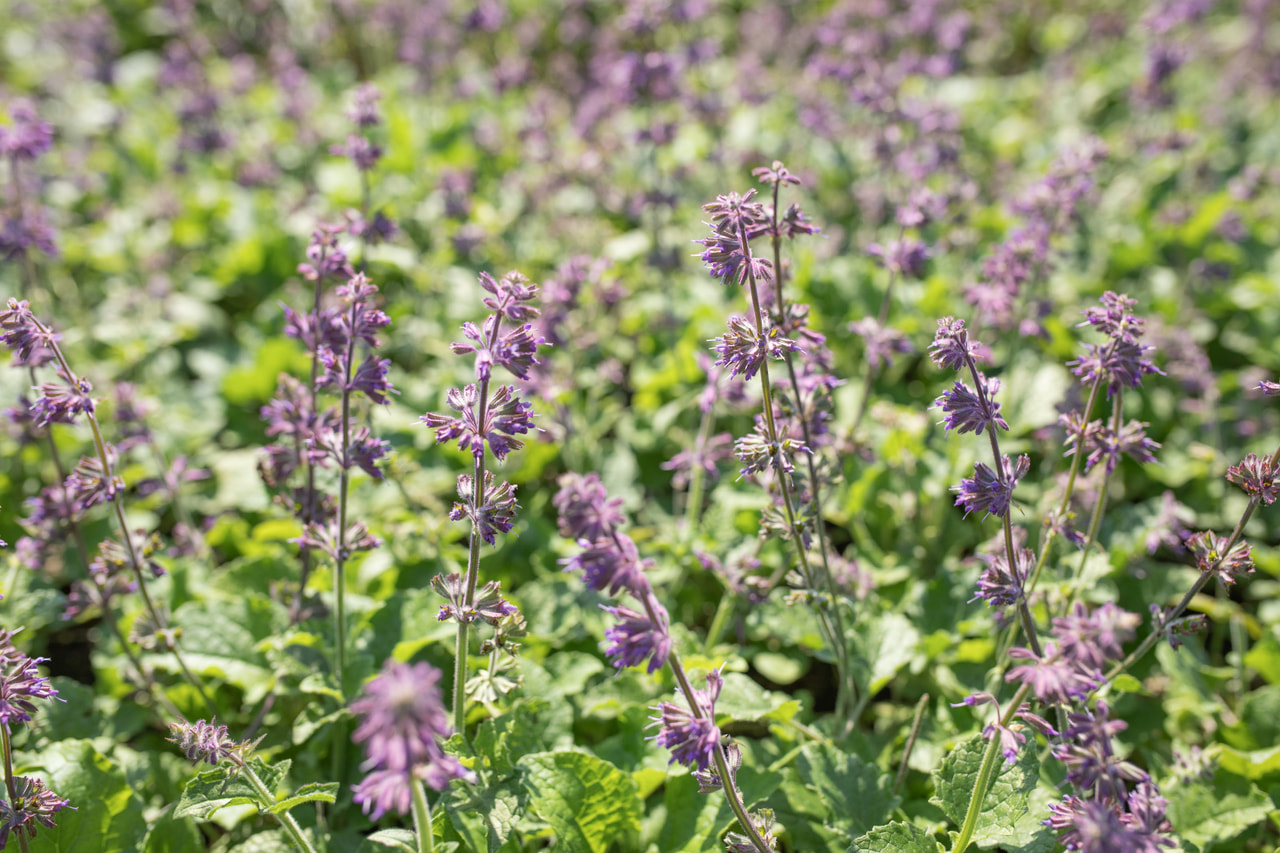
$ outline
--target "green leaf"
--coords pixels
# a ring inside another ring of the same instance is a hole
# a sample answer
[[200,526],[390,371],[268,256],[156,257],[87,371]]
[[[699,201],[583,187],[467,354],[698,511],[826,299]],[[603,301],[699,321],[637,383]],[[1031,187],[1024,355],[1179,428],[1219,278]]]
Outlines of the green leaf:
[[339,786],[338,782],[324,783],[313,783],[304,784],[292,794],[278,801],[267,809],[274,814],[279,814],[287,811],[300,804],[307,802],[317,802],[334,803]]
[[[973,841],[979,847],[988,847],[1018,839],[1018,822],[1028,811],[1028,801],[1037,784],[1039,776],[1039,761],[1034,749],[1022,749],[1016,762],[1011,765],[997,754],[997,774],[984,799]],[[987,744],[980,735],[975,735],[952,750],[934,775],[935,794],[930,801],[941,807],[949,819],[958,826],[963,824],[975,786]]]
[[[766,723],[771,722],[785,723],[795,717],[801,709],[800,703],[783,693],[766,690],[743,673],[728,672],[724,674],[724,684],[716,703],[716,717],[723,723],[726,717],[737,723],[752,722]],[[744,727],[729,724],[730,734],[736,733]],[[761,733],[767,735],[767,728]]]
[[1205,850],[1210,845],[1230,840],[1246,829],[1264,820],[1273,807],[1272,800],[1253,783],[1232,775],[1219,772],[1211,784],[1200,782],[1170,786],[1162,793],[1169,802],[1166,814],[1176,832],[1189,842]]
[[702,853],[720,849],[718,831],[722,824],[721,811],[732,820],[732,813],[723,794],[702,795],[698,793],[698,785],[691,773],[667,779],[663,795],[663,801],[666,813],[657,842],[658,849],[667,853]]
[[496,853],[509,839],[522,811],[519,793],[512,783],[504,783],[497,785],[472,786],[454,785],[444,799],[444,808],[454,828],[472,851]]
[[921,638],[919,631],[906,617],[898,613],[887,613],[878,617],[860,620],[855,637],[854,649],[855,653],[854,672],[864,692],[871,694],[879,692],[914,655]]
[[514,773],[519,757],[546,750],[547,744],[542,740],[539,714],[547,712],[548,703],[541,699],[522,699],[508,712],[499,716],[487,718],[479,724],[475,741],[476,754],[489,758],[494,773],[501,779]]
[[193,821],[188,818],[180,818],[173,814],[175,807],[171,805],[152,826],[147,836],[143,853],[189,853],[194,850],[201,850],[204,846],[205,840]]
[[[275,799],[265,800],[232,762],[225,762],[220,766],[201,772],[187,783],[174,814],[179,817],[190,816],[200,820],[206,820],[219,809],[234,805],[253,805],[261,811],[271,810],[275,804]],[[271,793],[278,789],[288,771],[290,762],[286,760],[273,765],[267,765],[257,756],[252,756],[247,763]]]
[[68,800],[75,809],[64,809],[56,815],[57,826],[53,829],[41,829],[30,845],[31,853],[66,853],[89,850],[99,853],[132,853],[142,845],[146,831],[142,802],[133,792],[121,769],[86,740],[67,740],[52,744],[40,754],[40,763],[46,772],[49,788]]
[[802,748],[795,765],[801,777],[829,808],[828,826],[834,827],[849,838],[869,830],[885,821],[897,804],[897,799],[889,791],[889,779],[874,765],[855,755],[845,754],[830,744],[811,744]]
[[[288,625],[288,617],[282,606],[265,598],[248,596],[236,600],[187,602],[175,611],[172,621],[182,629],[179,645],[187,665],[198,673],[219,677],[245,691],[244,703],[252,705],[265,696],[275,682],[275,675],[259,644]],[[155,665],[168,668],[176,666],[171,655],[156,655],[154,659]]]
[[896,822],[877,827],[856,838],[846,853],[943,853],[944,847],[922,828],[911,824]]
[[404,850],[410,853],[418,853],[417,836],[409,830],[396,828],[392,829],[381,830],[368,836],[368,840],[383,846]]
[[627,775],[610,764],[589,754],[577,752],[547,752],[523,756],[519,762],[523,785],[533,810],[551,826],[563,848],[578,853],[602,853],[622,835],[638,832],[642,809],[635,784]]
[[1220,768],[1228,772],[1252,780],[1257,780],[1269,774],[1280,770],[1280,745],[1263,750],[1245,751],[1237,750],[1230,747],[1221,746],[1218,755]]

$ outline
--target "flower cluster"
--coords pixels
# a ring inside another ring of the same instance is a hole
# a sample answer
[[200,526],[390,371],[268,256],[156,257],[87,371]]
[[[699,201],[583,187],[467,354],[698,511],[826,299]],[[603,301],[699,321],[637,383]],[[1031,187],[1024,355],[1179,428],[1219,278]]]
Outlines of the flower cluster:
[[719,669],[714,669],[706,677],[706,689],[694,689],[690,709],[668,702],[660,703],[655,709],[658,715],[651,718],[652,724],[660,729],[653,739],[659,744],[671,750],[672,755],[669,763],[679,763],[706,771],[713,761],[720,744],[721,733],[715,722],[715,703],[724,684]]
[[356,89],[347,116],[353,127],[345,142],[330,146],[330,154],[349,158],[359,171],[362,185],[362,205],[360,210],[349,209],[345,215],[348,231],[361,239],[365,245],[376,245],[392,238],[397,230],[396,223],[381,210],[372,213],[369,209],[369,175],[383,156],[383,149],[373,137],[374,129],[381,125],[382,119],[378,104],[382,97],[380,90],[372,83],[365,82]]
[[618,669],[641,665],[647,660],[649,673],[655,672],[666,663],[671,649],[668,613],[654,595],[645,573],[649,562],[641,560],[634,542],[620,527],[625,522],[620,499],[610,499],[597,474],[567,473],[559,479],[560,488],[553,499],[561,535],[573,540],[582,548],[579,552],[561,561],[567,571],[580,573],[587,588],[616,595],[626,593],[641,602],[643,612],[624,607],[602,607],[617,620],[606,632],[606,654]]
[[[38,826],[54,828],[54,815],[69,805],[69,801],[59,797],[40,780],[32,777],[13,776],[9,760],[11,727],[30,723],[37,710],[36,702],[55,698],[58,691],[51,686],[48,679],[39,675],[37,667],[47,658],[31,658],[13,646],[13,632],[0,629],[0,735],[6,760],[3,765],[6,778],[0,788],[0,848],[4,848],[11,834],[28,840],[34,837]],[[6,791],[16,793],[12,798],[3,798]]]
[[8,189],[9,202],[0,215],[0,258],[12,261],[37,253],[52,257],[58,254],[55,231],[49,222],[47,213],[31,195],[26,167],[52,147],[53,131],[50,125],[40,120],[32,102],[18,98],[9,105],[9,125],[0,125],[0,161],[7,161],[7,170],[11,179]]
[[1102,306],[1086,309],[1086,320],[1079,325],[1090,325],[1108,337],[1107,343],[1085,345],[1086,353],[1067,364],[1086,386],[1096,382],[1105,382],[1108,399],[1124,387],[1141,388],[1142,377],[1153,373],[1164,375],[1153,363],[1147,355],[1154,348],[1141,342],[1145,329],[1145,321],[1131,312],[1137,305],[1136,300],[1107,290],[1101,298]]
[[438,791],[444,790],[455,777],[473,782],[474,774],[453,757],[444,752],[441,741],[450,737],[451,730],[439,687],[441,672],[425,662],[410,665],[389,659],[379,675],[366,684],[360,697],[349,705],[359,721],[352,740],[364,746],[366,759],[361,768],[368,774],[354,789],[354,799],[375,821],[389,810],[404,815],[410,812],[414,785],[423,782]]
[[1083,698],[1102,682],[1102,666],[1123,656],[1122,644],[1131,638],[1140,621],[1139,617],[1107,602],[1092,611],[1078,603],[1069,615],[1053,619],[1052,641],[1046,643],[1040,654],[1025,648],[1010,649],[1009,657],[1029,662],[1012,668],[1006,675],[1006,681],[1027,684],[1041,703],[1067,705]]
[[186,721],[169,723],[169,729],[173,736],[166,740],[177,745],[185,754],[188,759],[197,763],[204,762],[210,765],[216,765],[225,760],[230,760],[239,766],[243,766],[246,754],[253,748],[253,744],[239,742],[231,738],[227,726],[217,724],[216,720],[206,721],[202,719],[193,723]]

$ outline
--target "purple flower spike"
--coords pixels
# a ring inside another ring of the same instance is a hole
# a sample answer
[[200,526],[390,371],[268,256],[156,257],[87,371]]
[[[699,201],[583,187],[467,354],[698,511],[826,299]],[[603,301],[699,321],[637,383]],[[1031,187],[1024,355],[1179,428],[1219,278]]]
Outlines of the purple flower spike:
[[1002,516],[1008,512],[1011,504],[1013,491],[1020,479],[1024,477],[1029,469],[1029,457],[1023,454],[1015,464],[1006,456],[1002,458],[1003,478],[998,476],[993,470],[981,462],[975,463],[975,477],[963,479],[958,487],[952,487],[958,494],[955,505],[964,507],[966,517],[970,512],[984,511],[990,515]]
[[12,365],[36,367],[49,363],[55,358],[55,348],[59,336],[36,319],[27,301],[10,298],[4,311],[0,311],[0,338],[6,347],[16,354]]
[[1271,506],[1280,494],[1280,471],[1273,463],[1271,457],[1260,457],[1250,452],[1240,463],[1229,468],[1226,475],[1227,480],[1239,486],[1251,497],[1259,500],[1266,505]]
[[993,399],[1000,387],[999,379],[989,378],[980,373],[979,376],[985,386],[983,395],[978,394],[965,383],[957,379],[953,388],[943,392],[936,400],[935,405],[943,410],[946,416],[942,422],[946,433],[955,428],[960,435],[970,431],[980,435],[996,426],[1006,431],[1010,428],[999,413],[1002,405]]
[[36,834],[37,825],[51,829],[56,826],[54,816],[64,808],[72,808],[67,799],[62,798],[47,788],[41,780],[33,777],[15,776],[13,782],[17,794],[12,803],[7,799],[0,799],[0,849],[6,847],[11,834],[33,840]]
[[445,754],[440,742],[452,734],[439,687],[441,672],[427,663],[409,664],[389,660],[379,675],[366,684],[360,697],[351,703],[350,709],[360,721],[352,740],[363,745],[367,758],[361,768],[371,773],[355,788],[355,799],[375,821],[390,809],[403,814],[408,813],[410,786],[413,779],[421,779],[436,790],[443,790],[453,778],[474,779],[474,775],[455,758]]
[[234,760],[239,758],[239,754],[244,751],[243,746],[230,737],[227,725],[216,725],[216,720],[207,722],[203,719],[196,722],[169,723],[169,728],[174,737],[165,739],[176,744],[186,755],[188,759],[197,763],[205,762],[213,766],[229,758]]
[[562,475],[558,481],[560,488],[552,502],[558,512],[559,531],[561,535],[571,539],[593,541],[610,536],[624,524],[625,518],[622,512],[622,498],[610,498],[597,473],[583,475],[571,472]]
[[931,359],[939,366],[959,371],[975,361],[980,346],[975,342],[970,342],[964,321],[948,316],[938,320],[934,342],[929,346]]
[[777,328],[769,328],[763,336],[758,335],[753,324],[744,317],[735,314],[728,319],[729,330],[726,334],[713,340],[716,344],[714,349],[720,355],[715,365],[728,367],[731,376],[740,376],[747,381],[751,380],[758,372],[767,359],[782,360],[786,352],[796,352],[800,349],[796,341],[783,337]]
[[12,643],[12,632],[0,629],[0,724],[7,726],[14,724],[30,722],[37,709],[33,700],[43,700],[57,697],[57,691],[49,683],[48,679],[39,675],[37,669],[40,663],[46,662],[48,658],[32,658],[19,651]]
[[672,750],[672,757],[669,763],[679,763],[702,770],[714,763],[715,751],[719,748],[720,732],[714,721],[714,706],[724,682],[718,670],[713,670],[707,677],[707,690],[693,690],[701,714],[696,715],[672,703],[662,703],[655,708],[659,715],[651,718],[652,724],[660,727],[659,733],[653,738],[658,744]]
[[651,595],[647,598],[660,619],[656,624],[648,615],[625,607],[612,607],[601,605],[602,609],[614,616],[618,622],[604,633],[609,644],[604,651],[616,668],[621,669],[642,665],[648,659],[647,672],[651,674],[662,668],[665,664],[671,650],[671,639],[668,632],[668,618],[665,610]]

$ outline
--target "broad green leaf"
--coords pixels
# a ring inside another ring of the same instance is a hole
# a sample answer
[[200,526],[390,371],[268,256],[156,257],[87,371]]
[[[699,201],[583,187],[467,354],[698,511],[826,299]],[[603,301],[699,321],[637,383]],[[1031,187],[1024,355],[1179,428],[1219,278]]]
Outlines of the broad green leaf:
[[[253,704],[265,696],[275,682],[275,675],[259,644],[287,625],[287,615],[281,605],[266,598],[248,596],[235,600],[209,600],[188,602],[174,611],[173,622],[183,630],[179,644],[188,665],[199,674],[207,674],[222,678],[245,691],[245,704]],[[158,655],[153,657],[157,666],[173,667],[172,656]]]
[[153,823],[146,839],[143,853],[190,853],[190,851],[202,849],[204,845],[204,839],[193,820],[186,818],[178,818],[173,813],[175,807],[171,805],[158,820]]
[[410,853],[418,853],[417,837],[414,832],[404,829],[395,828],[378,831],[369,836],[368,840],[385,847],[404,850]]
[[40,754],[40,764],[45,770],[49,788],[69,801],[73,809],[63,809],[56,817],[55,829],[41,829],[30,845],[31,853],[68,853],[91,850],[95,853],[132,853],[142,845],[146,831],[142,802],[133,792],[120,768],[85,739],[55,742]]
[[469,848],[477,853],[496,853],[509,839],[521,812],[520,796],[513,783],[477,786],[453,785],[444,799],[444,809],[454,829],[464,840]]
[[476,753],[489,759],[493,771],[499,779],[513,774],[520,757],[545,750],[547,745],[541,738],[542,727],[539,721],[539,715],[547,710],[548,703],[541,699],[522,699],[508,712],[499,716],[487,718],[479,724],[475,740]]
[[1267,775],[1280,770],[1280,745],[1263,750],[1243,751],[1223,746],[1218,753],[1218,762],[1220,767],[1227,772],[1255,781]]
[[945,848],[928,833],[920,827],[908,823],[896,822],[877,827],[856,838],[848,849],[847,853],[943,853]]
[[1168,801],[1167,816],[1176,832],[1186,840],[1205,851],[1212,845],[1230,840],[1248,828],[1264,820],[1274,807],[1271,799],[1251,782],[1219,771],[1213,783],[1199,782],[1169,786],[1162,793]]
[[717,719],[723,721],[727,718],[738,723],[753,722],[787,722],[796,716],[801,709],[800,703],[783,693],[766,690],[746,675],[742,673],[729,672],[724,674],[724,685],[715,707]]
[[870,695],[880,691],[904,665],[911,660],[920,641],[920,634],[913,624],[904,616],[898,613],[886,613],[877,617],[861,619],[856,628],[854,647],[854,671],[861,687]]
[[[184,790],[175,812],[178,817],[189,816],[202,820],[207,819],[219,809],[234,805],[252,805],[262,811],[270,810],[275,804],[274,796],[271,800],[265,800],[232,762],[225,762],[218,766],[200,773],[190,780]],[[286,760],[273,765],[266,765],[258,756],[251,756],[247,763],[271,793],[275,793],[288,771],[290,762]]]
[[578,853],[602,853],[621,836],[638,832],[642,808],[634,782],[625,774],[610,764],[589,754],[577,752],[546,752],[522,757],[518,764],[531,809],[551,826],[563,848]]
[[[1034,748],[1024,747],[1015,763],[1010,764],[997,754],[996,775],[984,799],[973,841],[980,847],[991,846],[1016,837],[1018,821],[1028,812],[1028,801],[1037,784],[1039,776],[1039,761]],[[941,807],[949,819],[958,826],[963,824],[976,784],[987,743],[980,735],[975,735],[952,750],[934,775],[935,794],[930,801]]]
[[797,757],[795,765],[799,774],[829,808],[826,822],[849,838],[869,830],[885,821],[897,804],[897,799],[889,792],[890,780],[874,765],[855,755],[843,753],[833,746],[825,744],[806,744]]
[[279,814],[287,811],[300,804],[307,802],[320,802],[331,803],[335,802],[339,786],[338,782],[323,783],[311,782],[303,785],[290,795],[278,801],[267,809],[274,814]]
[[731,820],[733,815],[722,793],[699,794],[697,781],[689,774],[668,778],[663,794],[665,815],[657,841],[658,849],[668,853],[704,853],[721,849],[717,834],[722,824],[721,811],[725,812]]

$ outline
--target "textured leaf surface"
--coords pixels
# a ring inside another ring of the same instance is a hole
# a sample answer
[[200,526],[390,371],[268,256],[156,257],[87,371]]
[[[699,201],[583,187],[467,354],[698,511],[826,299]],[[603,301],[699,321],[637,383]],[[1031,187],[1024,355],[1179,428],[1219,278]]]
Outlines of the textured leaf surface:
[[621,836],[638,831],[641,805],[634,782],[614,766],[589,754],[576,752],[548,752],[525,756],[519,762],[523,784],[533,810],[553,828],[561,848],[567,851],[602,853]]
[[304,784],[292,794],[278,801],[267,810],[274,814],[279,814],[289,810],[298,805],[308,802],[320,802],[331,803],[335,802],[339,786],[338,782],[322,783],[313,783]]
[[[275,804],[274,798],[268,801],[263,799],[249,782],[239,773],[234,765],[229,762],[197,774],[186,786],[175,812],[178,817],[190,816],[204,821],[220,809],[234,805],[252,805],[263,811],[270,810]],[[290,762],[286,761],[267,766],[258,756],[253,756],[247,762],[271,793],[277,790],[288,771]]]
[[504,783],[478,786],[453,785],[444,800],[444,808],[453,827],[471,850],[495,853],[509,840],[521,813],[519,794],[514,785]]
[[[983,848],[1018,837],[1018,823],[1028,812],[1028,801],[1039,779],[1039,763],[1034,749],[1024,748],[1013,765],[997,755],[997,774],[984,800],[973,841]],[[979,734],[958,745],[944,761],[942,767],[934,773],[935,795],[932,799],[957,826],[963,823],[976,782],[987,744]]]
[[897,822],[877,827],[856,838],[848,849],[848,853],[941,853],[943,847],[931,835],[915,825]]
[[69,800],[74,809],[63,809],[57,816],[57,827],[51,830],[41,829],[30,846],[31,853],[68,853],[91,850],[97,853],[131,853],[141,847],[146,831],[142,801],[135,795],[118,765],[96,750],[91,742],[84,740],[68,740],[53,744],[40,756],[49,787],[59,795]]
[[889,779],[874,765],[855,755],[846,754],[829,744],[808,744],[802,750],[796,761],[796,766],[801,776],[829,808],[828,824],[850,837],[863,833],[884,822],[896,804],[896,798],[889,793]]
[[1173,786],[1161,792],[1169,802],[1167,816],[1176,832],[1188,841],[1205,851],[1215,844],[1232,839],[1246,829],[1264,820],[1273,807],[1272,799],[1250,782],[1222,773],[1212,784],[1200,782]]

